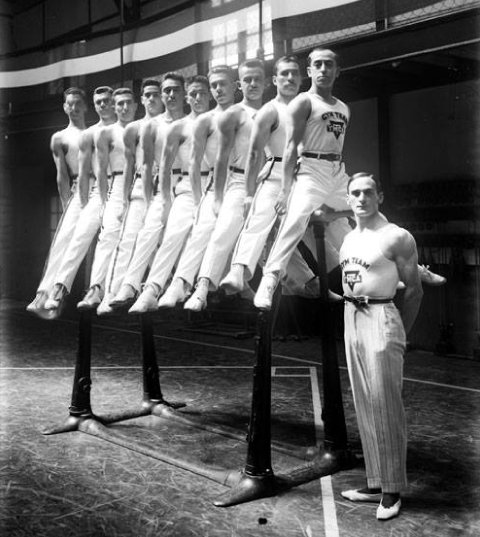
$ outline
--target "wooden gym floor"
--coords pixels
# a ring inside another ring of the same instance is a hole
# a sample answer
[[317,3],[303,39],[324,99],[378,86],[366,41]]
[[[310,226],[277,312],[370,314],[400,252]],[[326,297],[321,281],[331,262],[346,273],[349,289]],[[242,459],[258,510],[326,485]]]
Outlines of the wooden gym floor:
[[[440,357],[427,352],[411,351],[406,356],[404,394],[409,426],[408,466],[410,485],[400,517],[382,524],[375,519],[375,504],[354,504],[340,498],[341,489],[364,485],[362,465],[320,480],[316,479],[274,496],[225,509],[213,506],[212,501],[229,488],[184,469],[81,432],[44,436],[42,430],[63,423],[68,416],[76,351],[78,323],[75,313],[53,322],[42,321],[26,314],[23,303],[0,301],[0,343],[1,467],[0,535],[20,537],[118,536],[233,537],[267,536],[290,537],[437,537],[480,536],[480,363],[467,359]],[[162,390],[166,400],[182,400],[188,404],[181,412],[214,425],[227,425],[246,435],[250,412],[254,339],[187,330],[181,316],[158,315],[155,323],[156,345]],[[319,339],[312,338],[299,341],[275,341],[273,345],[272,412],[272,439],[304,454],[317,443],[322,445],[321,402],[321,359]],[[107,320],[94,318],[92,353],[92,408],[97,415],[138,407],[142,396],[142,378],[138,319],[125,316]],[[111,428],[128,438],[138,440],[153,450],[199,465],[238,470],[245,466],[246,443],[159,417],[149,416],[118,423]],[[343,355],[339,341],[344,406],[350,447],[360,453],[359,438]],[[303,458],[272,450],[274,473],[280,474],[305,465]]]

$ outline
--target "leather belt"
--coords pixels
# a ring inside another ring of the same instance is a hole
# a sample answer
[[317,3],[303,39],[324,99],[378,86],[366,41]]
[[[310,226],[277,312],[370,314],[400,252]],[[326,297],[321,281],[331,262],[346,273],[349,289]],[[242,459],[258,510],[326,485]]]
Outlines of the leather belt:
[[309,158],[325,160],[333,162],[337,161],[341,161],[342,157],[340,154],[332,153],[323,153],[311,152],[305,151],[307,152],[302,152],[302,156]]
[[235,173],[244,174],[245,172],[245,170],[234,166],[229,166],[229,170],[234,172]]
[[266,160],[269,161],[278,162],[282,162],[282,157],[273,156],[271,157],[270,157]]
[[[200,173],[201,177],[205,177],[209,176],[210,172],[211,171],[201,171]],[[184,171],[183,173],[182,171],[182,176],[188,176],[189,174],[189,172]]]
[[115,177],[123,174],[123,170],[121,171],[115,171],[111,173],[111,177]]
[[353,303],[357,307],[368,307],[369,304],[384,304],[393,302],[393,298],[378,299],[380,298],[373,298],[366,296],[359,296],[353,297],[355,296],[343,295],[344,300]]
[[175,168],[171,170],[171,173],[177,175],[182,173],[182,172],[181,168]]

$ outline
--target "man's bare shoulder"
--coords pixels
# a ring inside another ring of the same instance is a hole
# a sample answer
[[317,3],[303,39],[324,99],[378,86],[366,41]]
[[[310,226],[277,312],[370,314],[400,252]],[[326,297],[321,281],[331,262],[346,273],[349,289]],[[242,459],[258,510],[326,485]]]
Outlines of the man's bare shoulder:
[[393,223],[388,223],[378,230],[381,244],[381,248],[387,257],[392,258],[399,256],[410,256],[415,250],[416,246],[415,239],[409,231]]
[[275,99],[272,99],[263,105],[258,112],[255,117],[255,122],[261,125],[265,123],[273,124],[277,122],[278,116],[278,112],[275,103]]

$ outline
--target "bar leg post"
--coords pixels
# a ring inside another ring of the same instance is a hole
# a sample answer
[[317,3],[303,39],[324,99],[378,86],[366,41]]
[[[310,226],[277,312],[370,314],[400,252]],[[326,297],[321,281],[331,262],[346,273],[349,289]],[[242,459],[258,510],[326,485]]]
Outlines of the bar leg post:
[[151,313],[140,314],[141,328],[141,337],[143,368],[143,408],[147,408],[151,410],[157,405],[162,405],[174,409],[185,407],[187,404],[180,402],[169,402],[165,400],[161,391],[159,373],[156,355],[153,325],[153,318]]
[[321,335],[322,357],[323,389],[324,399],[322,417],[324,424],[324,453],[319,455],[315,462],[318,469],[326,475],[354,466],[354,457],[348,447],[347,435],[342,396],[335,335],[335,317],[333,304],[329,302],[328,293],[329,287],[324,242],[325,234],[324,223],[320,220],[313,220],[314,233],[316,242],[318,269],[320,284],[320,297],[323,323]]
[[255,338],[255,346],[256,364],[253,371],[253,382],[251,414],[247,438],[248,442],[246,462],[245,468],[238,473],[236,483],[228,492],[220,496],[213,502],[215,506],[226,507],[274,495],[278,489],[276,480],[271,465],[271,357],[272,321],[275,315],[282,289],[279,285],[274,297],[272,311],[260,311],[257,316],[257,334]]
[[90,400],[91,380],[91,336],[92,332],[91,321],[91,311],[85,311],[80,314],[79,323],[77,355],[75,369],[71,401],[69,409],[69,416],[64,424],[60,426],[45,430],[42,434],[49,435],[78,430],[79,424],[83,421],[94,417],[92,412]]

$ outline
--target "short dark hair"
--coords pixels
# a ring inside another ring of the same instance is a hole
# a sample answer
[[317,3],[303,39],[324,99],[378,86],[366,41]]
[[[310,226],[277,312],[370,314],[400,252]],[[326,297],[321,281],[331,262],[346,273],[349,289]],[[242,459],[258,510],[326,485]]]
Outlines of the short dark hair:
[[209,79],[213,74],[226,74],[232,82],[236,82],[236,75],[234,71],[230,66],[226,65],[218,65],[213,67],[209,70],[207,77],[208,76]]
[[280,63],[296,63],[299,68],[300,64],[298,59],[297,56],[293,55],[286,55],[277,59],[274,64],[273,69],[273,73],[276,74],[278,73],[278,67]]
[[209,85],[208,78],[203,75],[195,75],[188,79],[186,86],[188,87],[193,84],[196,83],[204,85],[207,89],[208,91]]
[[150,79],[146,79],[142,82],[141,89],[141,94],[143,94],[145,87],[150,86],[156,86],[159,90],[161,85],[160,82],[158,80],[149,78]]
[[162,78],[162,86],[165,81],[165,80],[170,79],[175,80],[181,83],[183,88],[185,84],[185,81],[184,76],[177,72],[167,72]]
[[259,68],[263,70],[264,71],[265,70],[264,63],[263,61],[257,58],[246,60],[239,65],[238,69],[240,72],[240,69],[245,68]]
[[104,93],[109,93],[111,97],[113,93],[113,89],[109,86],[102,86],[98,87],[94,90],[93,95]]
[[355,180],[362,177],[367,177],[371,179],[372,179],[375,184],[377,192],[378,193],[384,192],[381,183],[372,173],[366,172],[358,172],[349,177],[349,179],[347,183],[347,193],[349,192],[349,188],[351,183]]
[[319,51],[329,51],[333,53],[335,61],[338,67],[339,65],[340,67],[340,57],[338,53],[329,47],[320,46],[316,46],[318,47],[313,48],[308,55],[307,60],[307,65],[310,66],[311,64],[311,59],[314,52]]
[[65,102],[68,96],[71,95],[76,95],[80,97],[83,101],[85,104],[86,102],[86,94],[84,90],[80,88],[76,87],[68,87],[63,93],[63,101]]
[[121,87],[114,90],[113,95],[113,97],[115,97],[119,95],[130,95],[133,97],[134,97],[134,93],[133,92],[130,88],[126,87]]

